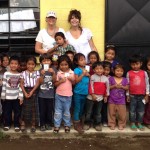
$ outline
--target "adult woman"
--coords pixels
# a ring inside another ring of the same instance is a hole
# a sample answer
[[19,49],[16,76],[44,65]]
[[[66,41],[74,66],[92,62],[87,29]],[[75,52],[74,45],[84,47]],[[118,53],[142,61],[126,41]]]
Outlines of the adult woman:
[[86,28],[82,28],[80,24],[81,19],[81,15],[80,11],[79,11],[75,9],[73,10],[71,10],[68,17],[68,22],[69,22],[71,26],[69,31],[67,32],[66,33],[66,34],[69,44],[73,45],[77,53],[79,53],[79,52],[84,54],[87,60],[87,57],[88,53],[92,51],[92,50],[97,51],[96,47],[95,46],[92,38],[92,34],[90,30]]
[[57,16],[56,18],[56,13],[52,11],[49,11],[46,16],[47,28],[45,29],[40,30],[36,38],[35,51],[35,52],[40,54],[47,53],[51,53],[59,46],[55,44],[55,40],[54,37],[56,32],[63,32],[65,35],[65,33],[64,29],[60,28],[56,26]]

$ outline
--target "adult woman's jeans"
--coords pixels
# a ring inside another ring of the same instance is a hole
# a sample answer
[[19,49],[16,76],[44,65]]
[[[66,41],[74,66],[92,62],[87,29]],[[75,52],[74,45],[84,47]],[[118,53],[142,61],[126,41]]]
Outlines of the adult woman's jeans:
[[130,95],[130,108],[129,112],[130,122],[134,123],[139,122],[137,123],[142,123],[143,121],[144,112],[145,108],[145,104],[141,101],[144,99],[144,95]]
[[64,122],[64,126],[66,126],[70,127],[71,126],[71,122],[70,118],[71,120],[70,110],[72,98],[72,96],[63,96],[56,94],[55,97],[55,106],[54,121],[54,126],[56,127],[60,127],[62,119]]

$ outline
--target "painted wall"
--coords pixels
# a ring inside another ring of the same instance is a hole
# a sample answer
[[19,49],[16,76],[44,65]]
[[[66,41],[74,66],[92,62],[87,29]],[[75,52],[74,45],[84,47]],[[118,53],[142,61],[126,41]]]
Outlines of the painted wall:
[[92,31],[93,35],[93,39],[96,46],[102,59],[103,59],[104,51],[104,21],[105,15],[104,17],[105,7],[105,0],[41,0],[40,2],[40,6],[41,12],[40,10],[41,20],[41,28],[43,28],[46,26],[45,19],[46,13],[50,10],[52,10],[56,12],[57,14],[57,19],[58,17],[57,24],[58,26],[64,28],[66,32],[69,28],[69,23],[67,22],[67,18],[70,10],[73,9],[77,9],[81,11],[82,17],[81,23],[82,27],[86,27],[90,29]]

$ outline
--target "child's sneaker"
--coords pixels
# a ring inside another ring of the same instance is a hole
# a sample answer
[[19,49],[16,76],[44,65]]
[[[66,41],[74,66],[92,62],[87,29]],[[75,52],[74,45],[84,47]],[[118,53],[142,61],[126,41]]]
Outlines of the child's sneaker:
[[133,123],[130,127],[132,131],[137,131],[137,126],[134,124]]
[[7,126],[6,126],[2,129],[5,131],[7,131],[11,128]]
[[48,124],[46,124],[46,130],[52,130],[52,127]]
[[84,130],[89,130],[90,129],[90,125],[86,124],[84,124],[83,129]]
[[139,124],[137,126],[140,131],[144,131],[145,129],[143,125]]
[[19,132],[20,130],[20,128],[19,127],[15,127],[15,132]]
[[104,122],[103,125],[104,127],[108,127],[108,124]]
[[102,127],[100,123],[99,125],[96,125],[95,128],[96,131],[102,131]]
[[41,126],[40,130],[42,131],[46,131],[46,130],[45,126]]

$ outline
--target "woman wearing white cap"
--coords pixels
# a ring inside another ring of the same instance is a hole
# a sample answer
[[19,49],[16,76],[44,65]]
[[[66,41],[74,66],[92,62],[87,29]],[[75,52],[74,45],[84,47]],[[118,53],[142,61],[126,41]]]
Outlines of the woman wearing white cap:
[[59,46],[55,44],[55,40],[54,37],[56,32],[63,32],[65,35],[65,33],[64,29],[60,28],[56,26],[57,17],[55,12],[51,11],[49,11],[46,16],[47,28],[45,29],[40,30],[36,38],[35,51],[35,52],[40,54],[47,53],[51,53]]
[[77,53],[79,53],[79,52],[85,55],[86,58],[86,60],[88,55],[92,50],[97,51],[97,50],[94,44],[92,37],[93,36],[91,31],[87,28],[82,28],[80,23],[81,19],[81,15],[80,11],[79,11],[75,9],[73,10],[71,10],[68,16],[68,22],[69,22],[71,26],[70,25],[70,29],[67,33],[66,31],[66,34],[69,44],[73,45]]

